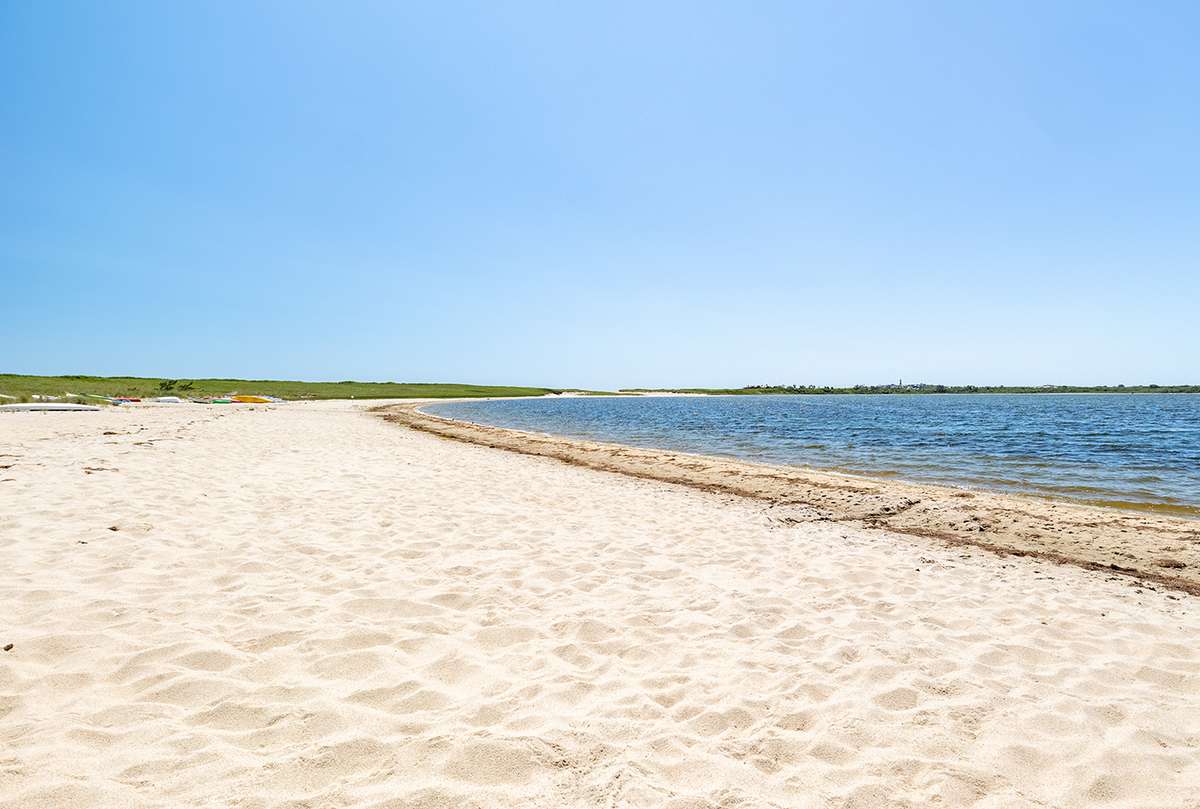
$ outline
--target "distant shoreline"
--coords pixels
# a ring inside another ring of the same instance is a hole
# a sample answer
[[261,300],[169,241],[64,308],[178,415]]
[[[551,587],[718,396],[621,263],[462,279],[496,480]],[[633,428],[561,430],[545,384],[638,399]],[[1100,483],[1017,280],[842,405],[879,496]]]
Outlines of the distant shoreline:
[[1123,394],[1142,393],[1200,393],[1200,385],[1066,386],[956,386],[932,385],[832,387],[800,386],[748,386],[734,389],[676,388],[629,388],[616,391],[601,391],[567,387],[507,386],[437,383],[360,382],[349,380],[334,382],[208,378],[111,377],[79,375],[40,376],[0,373],[0,401],[37,396],[61,396],[65,394],[90,394],[111,397],[146,398],[156,396],[209,397],[242,394],[277,397],[289,400],[388,399],[415,398],[445,399],[452,398],[488,398],[562,395],[782,395],[880,394],[887,395],[968,394],[1048,394],[1087,393]]
[[1200,393],[1200,385],[1154,386],[1055,386],[1051,387],[995,386],[956,386],[928,385],[921,387],[862,386],[850,388],[771,386],[755,386],[733,389],[623,389],[623,393],[660,394],[722,395],[929,395],[962,394],[973,395],[998,394],[1133,394]]

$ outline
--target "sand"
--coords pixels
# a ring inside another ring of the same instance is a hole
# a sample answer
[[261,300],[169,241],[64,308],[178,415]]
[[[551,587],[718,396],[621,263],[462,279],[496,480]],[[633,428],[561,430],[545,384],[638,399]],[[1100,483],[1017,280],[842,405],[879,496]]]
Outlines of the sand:
[[773,517],[782,523],[849,522],[876,529],[935,539],[953,545],[972,545],[1003,554],[1030,557],[1133,577],[1151,587],[1160,586],[1200,596],[1200,521],[936,486],[866,479],[803,469],[767,466],[520,432],[450,420],[422,412],[418,402],[404,402],[381,408],[384,419],[437,435],[517,452],[555,458],[577,465],[753,498],[771,504]]
[[1127,576],[869,526],[887,515],[807,520],[803,506],[609,472],[450,440],[382,420],[351,402],[280,405],[121,407],[94,413],[0,414],[0,648],[0,728],[0,807],[670,807],[1200,807],[1200,636],[1196,596]]

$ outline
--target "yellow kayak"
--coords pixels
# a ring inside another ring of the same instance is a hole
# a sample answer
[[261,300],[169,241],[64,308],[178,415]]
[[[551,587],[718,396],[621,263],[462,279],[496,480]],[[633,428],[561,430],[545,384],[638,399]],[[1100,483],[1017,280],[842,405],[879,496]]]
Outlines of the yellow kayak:
[[231,397],[232,402],[247,403],[269,403],[273,400],[267,398],[256,396],[239,395],[235,397]]

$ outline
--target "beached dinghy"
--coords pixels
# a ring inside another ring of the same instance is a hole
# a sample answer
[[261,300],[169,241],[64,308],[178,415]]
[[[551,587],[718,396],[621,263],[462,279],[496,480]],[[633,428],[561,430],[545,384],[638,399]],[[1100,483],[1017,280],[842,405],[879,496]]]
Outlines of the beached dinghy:
[[116,405],[119,405],[125,402],[126,400],[109,397],[100,395],[84,393],[80,394],[72,394],[68,393],[67,396],[74,396],[95,401],[101,401]]

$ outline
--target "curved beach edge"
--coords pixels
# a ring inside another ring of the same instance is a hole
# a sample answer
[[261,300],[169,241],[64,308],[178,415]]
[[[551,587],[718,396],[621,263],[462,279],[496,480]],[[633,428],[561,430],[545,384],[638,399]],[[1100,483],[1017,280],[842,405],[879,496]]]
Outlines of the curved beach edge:
[[419,411],[425,400],[379,406],[373,412],[388,422],[445,438],[518,453],[555,459],[572,465],[764,501],[773,522],[780,527],[796,527],[815,522],[856,522],[868,528],[956,545],[970,545],[1004,556],[1026,557],[1135,579],[1149,588],[1160,587],[1200,597],[1200,522],[1163,516],[1139,514],[928,485],[883,481],[783,467],[762,466],[727,460],[543,435],[456,421]]

